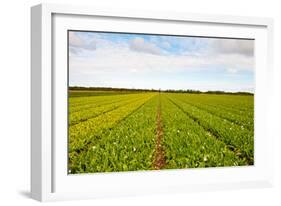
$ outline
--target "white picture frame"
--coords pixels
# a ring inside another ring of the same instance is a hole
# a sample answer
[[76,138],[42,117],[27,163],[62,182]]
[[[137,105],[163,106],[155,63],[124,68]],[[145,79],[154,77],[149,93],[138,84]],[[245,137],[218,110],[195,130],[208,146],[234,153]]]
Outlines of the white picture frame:
[[[273,75],[273,19],[266,18],[209,15],[178,13],[158,13],[143,11],[135,11],[93,8],[89,7],[51,4],[41,4],[31,8],[31,93],[32,97],[31,102],[31,197],[40,201],[46,201],[108,197],[127,195],[197,191],[217,190],[272,186],[273,178],[273,138],[267,128],[267,112],[270,93],[265,92],[272,88],[271,82]],[[126,32],[130,31],[146,33],[169,33],[169,27],[173,29],[174,34],[184,34],[186,26],[194,28],[194,35],[209,36],[244,37],[257,39],[255,54],[256,64],[255,118],[255,165],[251,167],[227,168],[187,169],[163,171],[132,172],[105,174],[95,174],[71,176],[67,175],[67,163],[65,143],[67,138],[65,129],[66,121],[64,109],[66,105],[65,90],[66,72],[65,67],[66,49],[65,45],[66,41],[62,34],[69,29],[87,30],[92,28],[96,30]],[[137,28],[130,25],[138,24]],[[121,24],[115,25],[116,20]]]

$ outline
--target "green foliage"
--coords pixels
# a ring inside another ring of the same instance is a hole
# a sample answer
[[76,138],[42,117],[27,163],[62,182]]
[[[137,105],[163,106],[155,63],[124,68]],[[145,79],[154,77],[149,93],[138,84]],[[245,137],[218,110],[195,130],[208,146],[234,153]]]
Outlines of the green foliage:
[[[72,111],[69,116],[69,124],[70,126],[87,120],[108,112],[136,101],[141,99],[143,95],[124,95],[125,98],[114,98],[114,100],[112,100],[112,99],[108,102],[103,101],[103,104],[99,103],[100,104],[89,104],[84,107],[81,108],[81,105],[78,110],[74,109],[78,107],[78,106],[72,108]],[[75,112],[73,110],[77,111]]]
[[120,94],[120,91],[104,91],[116,93],[111,95],[95,95],[101,91],[86,91],[87,95],[77,89],[77,96],[69,96],[69,128],[68,132],[69,170],[70,174],[100,172],[109,172],[143,170],[153,170],[157,129],[157,109],[159,94],[161,103],[161,123],[163,131],[162,144],[165,156],[165,169],[229,166],[252,165],[254,161],[254,97],[249,95],[207,94],[174,93],[160,92],[129,92]]
[[[254,113],[253,106],[253,97],[235,96],[235,97],[228,95],[223,96],[221,95],[190,95],[188,94],[184,95],[180,95],[173,94],[169,95],[172,99],[177,99],[196,107],[201,110],[205,111],[214,115],[230,121],[249,129],[249,130],[253,130],[253,111]],[[215,96],[215,100],[212,104],[212,98],[213,100]]]
[[245,165],[247,161],[241,159],[225,145],[223,141],[217,139],[213,134],[202,127],[187,115],[178,107],[169,100],[169,95],[162,95],[162,105],[164,132],[164,144],[166,156],[166,161],[167,163],[166,168],[185,168],[204,167],[227,166]]
[[155,123],[156,115],[157,97],[153,97],[142,106],[113,128],[104,132],[100,136],[100,140],[90,144],[90,148],[83,156],[83,163],[84,167],[71,168],[72,173],[79,171],[79,173],[102,172],[123,171],[146,170],[152,169],[152,160],[155,143],[155,133],[156,125]]
[[[185,113],[196,122],[203,128],[213,134],[217,138],[222,141],[230,148],[235,151],[236,154],[247,160],[248,164],[253,164],[254,158],[254,132],[253,127],[250,129],[245,128],[243,125],[239,125],[226,119],[220,117],[208,112],[202,110],[183,101],[179,100],[180,96],[174,96],[169,100],[172,102]],[[253,126],[253,123],[248,124]],[[253,122],[253,118],[251,122]]]
[[79,167],[79,173],[85,171],[86,167],[85,156],[90,150],[92,146],[97,142],[101,141],[104,133],[109,131],[115,127],[116,125],[127,117],[132,113],[137,110],[147,101],[155,95],[154,93],[147,93],[143,94],[140,94],[138,99],[128,104],[125,104],[113,110],[106,112],[101,115],[96,116],[69,127],[69,168],[72,172],[78,170]]

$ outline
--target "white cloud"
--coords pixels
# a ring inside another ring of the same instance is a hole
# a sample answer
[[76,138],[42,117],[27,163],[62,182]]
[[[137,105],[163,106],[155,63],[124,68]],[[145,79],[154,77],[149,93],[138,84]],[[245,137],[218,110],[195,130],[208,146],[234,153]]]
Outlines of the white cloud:
[[81,38],[78,37],[75,32],[69,32],[69,45],[75,47],[79,47],[84,45],[84,43]]
[[89,42],[78,36],[77,36],[76,32],[69,32],[69,41],[70,51],[71,53],[76,54],[80,51],[83,50],[95,50],[96,48],[96,42],[97,41],[93,40]]
[[158,48],[155,44],[147,42],[142,38],[138,37],[133,39],[129,42],[129,48],[134,51],[147,53],[154,54],[158,55],[162,53],[160,48]]
[[253,56],[254,50],[254,42],[253,40],[229,39],[210,39],[209,41],[210,43],[209,48],[211,52],[214,52],[224,54],[237,54],[249,56]]
[[[178,89],[185,88],[206,90],[210,90],[241,91],[250,90],[247,88],[253,88],[252,84],[242,84],[222,82],[218,79],[212,84],[205,82],[198,83],[186,82],[177,82],[177,80],[169,79],[169,81],[157,79],[157,75],[155,76],[155,80],[147,80],[143,77],[148,77],[155,74],[163,74],[167,76],[178,73],[197,70],[204,71],[210,70],[223,69],[231,75],[239,73],[241,71],[246,71],[253,72],[254,67],[253,46],[253,41],[244,41],[241,43],[237,40],[208,39],[208,47],[201,50],[179,54],[168,54],[164,52],[157,46],[157,42],[148,42],[139,37],[126,42],[122,41],[118,41],[114,42],[106,39],[101,39],[97,37],[86,40],[70,33],[70,50],[72,54],[69,59],[70,77],[70,85],[99,86],[108,86],[138,88],[173,88]],[[163,41],[161,47],[172,47],[172,43]],[[90,42],[94,46],[92,51],[86,42]],[[82,56],[80,49],[84,52]]]
[[167,41],[163,41],[165,42],[162,42],[161,46],[166,49],[167,49],[171,48],[171,44]]
[[236,74],[238,71],[236,69],[232,68],[228,68],[227,71],[232,74]]
[[134,72],[144,72],[153,70],[158,71],[172,72],[179,71],[194,69],[208,69],[217,67],[231,68],[232,71],[251,70],[253,69],[253,58],[235,54],[203,55],[198,56],[188,55],[154,55],[149,53],[133,52],[130,49],[117,47],[115,48],[100,48],[96,50],[94,54],[95,58],[87,58],[75,56],[70,59],[71,66],[82,70],[87,68],[89,71],[94,70],[119,71],[126,72],[124,71],[134,70]]

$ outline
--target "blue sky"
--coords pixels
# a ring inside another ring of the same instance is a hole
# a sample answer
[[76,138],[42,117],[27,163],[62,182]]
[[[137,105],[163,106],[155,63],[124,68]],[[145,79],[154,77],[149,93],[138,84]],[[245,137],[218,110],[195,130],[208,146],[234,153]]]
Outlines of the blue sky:
[[254,92],[254,40],[246,40],[214,38],[187,37],[160,35],[127,34],[115,33],[87,32],[81,32],[69,31],[69,86],[115,87],[157,89],[194,89],[203,91],[212,90],[230,91],[234,92],[239,91],[243,91]]

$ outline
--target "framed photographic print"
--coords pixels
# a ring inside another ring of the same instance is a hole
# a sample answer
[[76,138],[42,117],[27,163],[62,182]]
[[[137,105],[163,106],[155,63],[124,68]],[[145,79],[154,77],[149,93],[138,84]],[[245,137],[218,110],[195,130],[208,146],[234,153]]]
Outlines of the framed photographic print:
[[84,7],[44,4],[31,8],[32,72],[32,110],[31,193],[33,198],[42,201],[103,197],[111,196],[188,191],[198,191],[252,187],[263,187],[272,185],[272,138],[267,128],[267,112],[272,75],[272,20],[267,18],[215,16],[175,13],[155,13],[135,11],[117,11]]

